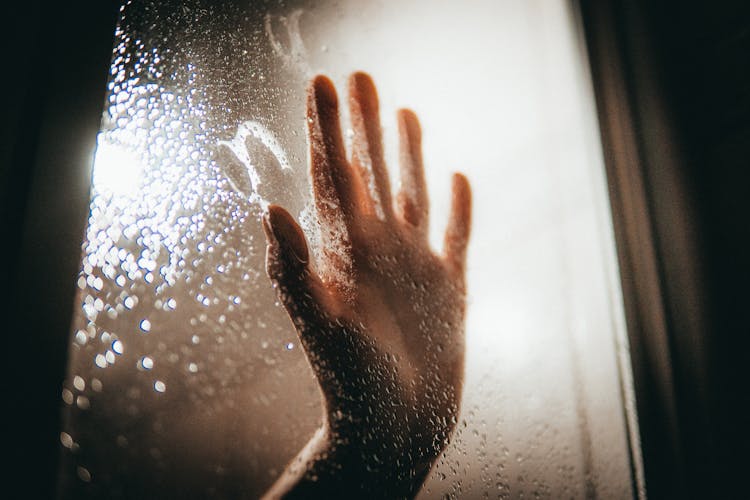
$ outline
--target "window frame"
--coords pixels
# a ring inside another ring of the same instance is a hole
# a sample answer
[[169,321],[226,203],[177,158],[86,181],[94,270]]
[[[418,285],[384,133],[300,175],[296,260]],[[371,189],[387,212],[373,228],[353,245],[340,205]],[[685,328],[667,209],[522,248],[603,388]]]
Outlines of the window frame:
[[25,498],[55,498],[60,448],[60,393],[66,369],[70,323],[74,307],[75,279],[80,267],[81,245],[90,200],[90,175],[96,136],[100,127],[115,28],[120,2],[113,0],[85,0],[66,5],[49,2],[12,2],[3,41],[4,65],[12,73],[3,79],[12,83],[5,89],[6,103],[2,121],[2,197],[0,215],[6,234],[2,251],[7,289],[11,292],[3,304],[6,319],[5,361],[7,393],[4,403],[11,449],[8,491],[22,491]]

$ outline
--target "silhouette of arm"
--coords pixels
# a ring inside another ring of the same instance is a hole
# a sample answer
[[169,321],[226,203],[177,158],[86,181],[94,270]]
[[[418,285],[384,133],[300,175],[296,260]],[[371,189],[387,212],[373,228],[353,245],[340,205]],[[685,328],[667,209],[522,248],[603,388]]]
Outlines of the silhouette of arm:
[[383,155],[377,93],[370,76],[357,72],[349,78],[349,103],[354,134],[351,162],[347,160],[339,122],[338,99],[332,82],[322,75],[313,79],[307,91],[307,114],[313,193],[324,245],[321,260],[313,265],[303,232],[290,214],[279,206],[271,205],[262,222],[267,239],[267,271],[294,325],[320,387],[324,404],[323,425],[268,492],[265,498],[414,497],[433,464],[448,443],[458,418],[464,368],[465,260],[470,228],[471,196],[468,182],[462,174],[454,174],[451,213],[441,255],[432,252],[428,242],[428,201],[421,154],[421,130],[415,114],[407,109],[398,111],[401,186],[394,203]]

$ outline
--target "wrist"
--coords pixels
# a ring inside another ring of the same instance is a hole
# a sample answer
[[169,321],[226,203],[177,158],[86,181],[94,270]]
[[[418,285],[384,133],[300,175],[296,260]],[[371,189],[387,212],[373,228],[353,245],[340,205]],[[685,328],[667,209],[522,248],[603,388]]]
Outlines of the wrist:
[[331,416],[325,425],[324,439],[321,451],[310,469],[317,475],[334,474],[340,496],[344,492],[367,497],[388,498],[413,497],[418,491],[426,474],[432,466],[420,466],[412,453],[413,445],[408,426],[405,421],[394,422],[387,428],[380,422],[375,422],[371,419],[362,419],[342,412]]

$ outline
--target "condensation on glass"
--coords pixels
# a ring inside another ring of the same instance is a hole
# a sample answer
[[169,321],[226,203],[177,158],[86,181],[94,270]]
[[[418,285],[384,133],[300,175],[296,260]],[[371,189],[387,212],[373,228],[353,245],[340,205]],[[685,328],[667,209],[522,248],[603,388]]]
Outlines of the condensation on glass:
[[264,271],[265,241],[258,218],[269,201],[285,206],[314,233],[307,168],[304,113],[306,83],[316,73],[328,74],[342,91],[350,71],[370,72],[379,88],[387,159],[396,166],[396,108],[411,107],[421,118],[436,249],[447,217],[450,172],[462,170],[473,184],[475,222],[468,260],[469,302],[465,391],[458,430],[428,479],[419,498],[459,497],[468,498],[625,498],[637,495],[639,460],[612,231],[585,52],[569,1],[369,1],[307,2],[127,2],[121,9],[93,175],[91,210],[84,241],[67,376],[61,395],[66,418],[60,440],[62,449],[61,486],[65,498],[108,497],[255,498],[269,486],[314,432],[321,418],[320,395],[293,328]]

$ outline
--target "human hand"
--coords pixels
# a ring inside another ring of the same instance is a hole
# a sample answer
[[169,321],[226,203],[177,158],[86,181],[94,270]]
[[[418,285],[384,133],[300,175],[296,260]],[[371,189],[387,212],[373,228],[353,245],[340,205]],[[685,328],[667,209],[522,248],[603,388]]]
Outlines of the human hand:
[[291,318],[323,394],[325,413],[321,430],[267,495],[275,498],[312,495],[339,496],[356,491],[371,496],[398,497],[415,495],[455,428],[462,390],[464,357],[465,259],[470,226],[470,187],[464,175],[454,174],[451,212],[442,255],[435,255],[428,244],[428,202],[421,155],[421,131],[415,114],[405,109],[398,112],[400,147],[401,188],[394,205],[383,155],[377,96],[373,81],[364,73],[354,73],[349,80],[349,101],[354,138],[351,162],[347,161],[339,122],[337,96],[333,85],[326,77],[316,76],[308,90],[307,112],[313,192],[324,245],[319,263],[312,264],[303,232],[288,212],[272,204],[262,222],[268,241],[266,270]]

